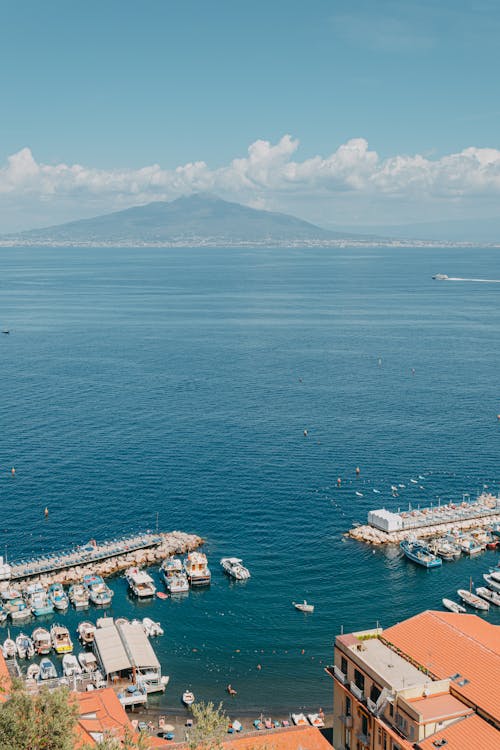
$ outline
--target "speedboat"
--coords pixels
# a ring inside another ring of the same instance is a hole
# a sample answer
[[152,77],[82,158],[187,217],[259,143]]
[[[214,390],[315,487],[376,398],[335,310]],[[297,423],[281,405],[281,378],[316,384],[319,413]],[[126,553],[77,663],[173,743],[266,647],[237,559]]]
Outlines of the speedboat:
[[160,568],[160,574],[170,594],[179,594],[189,592],[189,584],[187,576],[183,569],[181,561],[176,558],[169,558],[164,561]]
[[36,617],[54,613],[54,608],[53,603],[49,601],[47,593],[44,587],[39,583],[34,583],[27,587],[25,594],[26,601],[32,612]]
[[57,624],[53,624],[50,632],[53,649],[59,654],[70,653],[73,649],[73,644],[71,640],[68,628]]
[[91,673],[97,670],[97,662],[96,658],[94,654],[90,652],[82,652],[78,654],[78,660],[82,668],[83,672],[87,673]]
[[40,627],[34,630],[32,635],[32,639],[34,644],[35,652],[40,655],[44,655],[50,653],[52,647],[51,644],[51,637],[49,631],[44,628]]
[[75,655],[67,653],[63,657],[62,662],[63,672],[66,677],[71,677],[77,674],[82,674],[82,668],[79,663]]
[[192,705],[195,701],[195,697],[192,691],[188,690],[185,690],[182,695],[182,702],[187,706],[188,706]]
[[220,560],[221,568],[231,577],[237,580],[248,580],[251,576],[249,570],[242,565],[242,560],[234,557],[227,557]]
[[16,645],[19,658],[23,659],[25,658],[30,659],[35,655],[35,651],[32,639],[24,633],[20,633],[16,639]]
[[292,602],[292,605],[298,610],[302,612],[309,613],[313,613],[314,611],[314,605],[308,604],[306,600],[305,600],[301,603]]
[[486,587],[479,587],[475,589],[475,593],[482,598],[491,603],[497,606],[500,606],[500,593],[492,591]]
[[64,590],[62,584],[58,583],[54,583],[49,587],[48,592],[48,597],[51,602],[56,610],[61,611],[66,610],[69,606],[69,600],[67,595]]
[[136,567],[129,567],[125,573],[125,577],[130,588],[134,595],[141,599],[153,597],[156,591],[153,579],[147,572]]
[[145,617],[142,621],[142,625],[145,632],[148,637],[153,637],[163,635],[164,631],[159,622],[154,622],[151,618]]
[[433,281],[434,280],[440,280],[445,281],[443,280],[448,280],[448,275],[439,273],[432,276]]
[[94,641],[95,633],[95,626],[92,622],[84,621],[78,624],[77,631],[81,642],[86,645],[90,645]]
[[209,585],[211,581],[211,572],[207,564],[207,559],[204,553],[198,551],[190,552],[184,562],[184,568],[191,586],[196,586]]
[[427,546],[417,540],[412,540],[408,539],[401,542],[400,547],[407,558],[420,565],[427,568],[437,567],[442,565],[442,559],[432,554]]
[[96,605],[109,605],[114,594],[114,592],[107,586],[102,577],[94,574],[84,575],[83,581],[83,585],[88,589],[91,602]]
[[449,561],[457,559],[461,556],[461,551],[459,547],[446,539],[437,539],[434,543],[429,545],[429,549],[445,561]]
[[500,593],[500,580],[497,580],[497,577],[492,573],[488,574],[483,574],[483,578],[487,584],[488,588],[495,592]]
[[72,604],[76,609],[88,607],[90,596],[88,589],[81,583],[77,583],[70,586],[69,591],[69,598]]
[[452,600],[446,598],[442,598],[442,603],[445,608],[455,613],[466,613],[466,608],[461,605],[457,603]]
[[470,537],[466,537],[458,540],[458,545],[461,550],[465,555],[472,556],[478,554],[483,551],[482,547],[474,538]]
[[14,658],[17,654],[17,646],[15,641],[9,637],[4,641],[2,649],[5,657],[8,658]]
[[489,603],[480,597],[467,590],[459,589],[457,592],[460,598],[467,604],[475,609],[489,611]]
[[57,671],[53,663],[50,659],[45,658],[40,661],[40,669],[38,678],[40,681],[57,678]]

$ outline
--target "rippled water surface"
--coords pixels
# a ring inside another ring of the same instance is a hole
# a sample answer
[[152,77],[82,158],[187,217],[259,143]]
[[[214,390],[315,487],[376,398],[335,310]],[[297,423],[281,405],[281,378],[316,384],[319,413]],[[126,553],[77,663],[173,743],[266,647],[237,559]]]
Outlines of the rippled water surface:
[[[202,698],[222,699],[228,681],[238,689],[235,710],[309,706],[331,703],[331,682],[322,669],[331,659],[333,638],[341,630],[390,625],[425,608],[440,608],[441,598],[474,581],[499,559],[493,551],[427,572],[402,559],[396,549],[372,549],[342,538],[352,522],[365,520],[368,509],[462,499],[462,493],[474,495],[485,485],[498,490],[500,289],[497,285],[431,281],[433,272],[465,277],[500,278],[500,252],[489,250],[197,250],[1,249],[0,324],[12,333],[1,336],[0,549],[13,558],[155,526],[157,512],[161,529],[176,528],[204,535],[213,573],[213,585],[186,598],[138,606],[128,598],[123,579],[114,579],[113,614],[150,616],[163,622],[166,634],[155,646],[171,682],[163,699],[174,708],[187,684]],[[217,566],[221,555],[240,555],[251,570],[251,581],[232,585]],[[290,602],[305,598],[316,605],[312,617],[294,611]],[[405,484],[398,499],[391,498],[390,485]],[[63,618],[73,626],[83,617],[70,613]],[[499,612],[489,612],[488,619],[500,623]]]

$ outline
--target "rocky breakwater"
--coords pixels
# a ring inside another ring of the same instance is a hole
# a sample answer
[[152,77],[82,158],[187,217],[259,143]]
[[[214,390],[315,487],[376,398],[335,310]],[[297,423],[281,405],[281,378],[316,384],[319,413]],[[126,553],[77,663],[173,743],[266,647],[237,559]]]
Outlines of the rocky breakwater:
[[443,535],[457,531],[465,532],[487,527],[493,524],[500,523],[500,513],[482,519],[472,518],[464,520],[431,524],[425,527],[413,528],[389,532],[378,529],[368,524],[355,527],[348,532],[346,536],[362,542],[374,545],[397,544],[410,537],[416,537],[420,539],[430,538]]

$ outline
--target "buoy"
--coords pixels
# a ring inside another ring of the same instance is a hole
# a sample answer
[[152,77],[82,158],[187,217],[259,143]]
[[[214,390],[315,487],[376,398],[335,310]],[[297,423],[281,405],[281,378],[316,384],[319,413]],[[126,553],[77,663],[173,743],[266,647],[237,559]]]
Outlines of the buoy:
[[342,482],[341,477],[338,477],[337,480],[337,486],[339,486],[340,487]]
[[12,466],[11,473],[14,476],[16,472],[15,468],[13,467]]
[[44,512],[45,517],[48,517],[49,516],[49,512],[48,507],[45,507]]
[[308,430],[306,429],[305,428],[303,433],[306,438],[308,435]]
[[257,664],[257,670],[261,670],[262,668],[260,664]]
[[304,654],[305,652],[305,651],[303,648],[301,651],[302,656]]
[[357,466],[355,471],[356,475],[359,475],[360,474],[360,470],[359,466]]

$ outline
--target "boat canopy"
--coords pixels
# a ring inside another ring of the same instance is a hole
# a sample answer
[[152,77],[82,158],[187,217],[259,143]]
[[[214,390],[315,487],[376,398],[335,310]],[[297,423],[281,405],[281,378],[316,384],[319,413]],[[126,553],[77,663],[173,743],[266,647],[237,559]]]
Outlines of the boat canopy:
[[95,650],[105,675],[132,669],[132,665],[117,628],[114,625],[105,627],[97,628],[95,632],[94,643]]
[[123,623],[118,626],[122,641],[130,660],[132,666],[140,670],[145,669],[160,669],[160,664],[151,645],[142,625],[138,623]]

